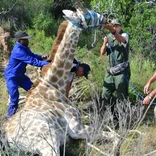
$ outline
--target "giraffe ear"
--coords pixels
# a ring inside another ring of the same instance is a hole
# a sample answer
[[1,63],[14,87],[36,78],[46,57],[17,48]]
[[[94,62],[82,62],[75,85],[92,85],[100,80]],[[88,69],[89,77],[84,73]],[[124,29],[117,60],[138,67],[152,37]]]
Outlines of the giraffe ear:
[[66,15],[62,16],[67,20],[78,24],[80,23],[80,19],[76,14],[76,13],[70,10],[63,10],[62,12]]
[[75,23],[78,24],[80,23],[80,18],[72,16],[64,16],[66,15],[62,16],[67,20]]
[[73,16],[73,14],[74,12],[70,10],[62,10],[63,13],[67,16]]

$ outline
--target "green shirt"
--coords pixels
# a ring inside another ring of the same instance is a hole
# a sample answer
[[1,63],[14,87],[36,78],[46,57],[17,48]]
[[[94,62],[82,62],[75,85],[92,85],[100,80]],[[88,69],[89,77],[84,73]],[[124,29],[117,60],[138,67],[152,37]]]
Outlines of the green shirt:
[[[129,44],[127,44],[129,43],[124,44],[120,42],[115,39],[114,35],[110,34],[108,36],[108,41],[109,43],[107,47],[107,57],[109,64],[110,67],[113,67],[118,64],[122,63],[126,61],[128,61],[128,57],[129,53],[128,50]],[[128,35],[127,36],[129,35],[125,33],[120,34],[124,37],[124,34]],[[128,38],[127,39],[125,38],[128,43]],[[108,47],[110,46],[111,48]]]

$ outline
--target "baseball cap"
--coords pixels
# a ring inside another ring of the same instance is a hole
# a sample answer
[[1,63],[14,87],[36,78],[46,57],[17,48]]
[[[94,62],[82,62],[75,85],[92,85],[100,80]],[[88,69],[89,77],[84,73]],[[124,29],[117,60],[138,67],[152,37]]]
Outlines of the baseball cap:
[[81,63],[79,66],[83,67],[83,73],[86,79],[88,79],[88,75],[91,69],[89,65],[85,63]]
[[114,19],[110,22],[114,25],[122,25],[121,21],[118,19]]
[[19,31],[15,33],[14,36],[17,42],[18,41],[21,39],[28,39],[32,37],[32,35],[29,35],[25,32]]

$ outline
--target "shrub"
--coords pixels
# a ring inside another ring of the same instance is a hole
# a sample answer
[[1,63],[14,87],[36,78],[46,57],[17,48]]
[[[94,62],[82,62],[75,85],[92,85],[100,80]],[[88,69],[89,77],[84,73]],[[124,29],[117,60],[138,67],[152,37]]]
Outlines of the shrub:
[[31,40],[30,38],[30,44],[31,50],[35,52],[35,53],[42,54],[49,54],[54,40],[55,38],[55,36],[49,37],[45,36],[45,32],[42,30],[39,31],[30,29],[28,30],[28,34],[34,35],[33,36]]

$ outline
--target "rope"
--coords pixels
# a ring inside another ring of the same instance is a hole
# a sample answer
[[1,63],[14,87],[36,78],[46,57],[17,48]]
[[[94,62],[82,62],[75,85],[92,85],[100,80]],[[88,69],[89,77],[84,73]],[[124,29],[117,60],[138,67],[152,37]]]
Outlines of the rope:
[[94,40],[92,44],[91,43],[92,48],[93,48],[96,41],[96,31],[95,29],[94,36]]
[[119,65],[119,63],[118,63],[113,51],[112,50],[111,46],[108,44],[108,46],[111,52],[116,65],[119,67],[121,73],[123,74],[124,78],[127,82],[127,84],[128,82],[130,86],[137,96],[138,96],[142,99],[144,99],[144,97],[135,89],[131,83],[127,78]]
[[[114,56],[114,52],[113,52],[111,47],[109,43],[108,42],[108,46],[111,52],[116,65],[118,65],[119,68],[121,73],[123,74],[124,78],[127,82],[131,88],[138,97],[140,97],[141,100],[145,99],[144,98],[135,88],[132,84],[127,78],[121,68],[117,60],[115,54]],[[103,33],[105,32],[102,32],[103,36],[107,36]],[[152,102],[152,104],[156,104],[156,103]]]
[[[96,20],[92,14],[92,12],[91,11],[87,9],[87,12],[90,14],[92,21],[91,25],[87,26],[87,23],[84,17],[80,11],[78,10],[77,9],[78,13],[78,16],[82,18],[81,19],[84,25],[85,25],[84,27],[73,22],[71,23],[74,25],[82,29],[88,30],[87,29],[99,28],[101,27],[100,25],[104,24],[103,21],[100,23],[98,23],[98,25],[93,26],[93,24],[97,24],[96,21]],[[135,88],[132,84],[127,78],[123,72],[114,54],[110,45],[109,44],[108,42],[108,46],[111,52],[116,65],[118,65],[119,68],[121,73],[123,74],[125,80],[126,80],[130,87],[137,96],[142,100],[145,98],[135,89]],[[95,30],[94,36],[94,40],[92,44],[91,45],[93,48],[96,41],[96,32]],[[111,15],[112,13],[112,7],[114,0],[112,0],[111,5]],[[103,37],[104,35],[106,36],[103,31]],[[156,103],[152,103],[152,104],[156,104]],[[97,19],[97,20],[98,21],[100,19]],[[100,14],[99,14],[100,16],[102,15]],[[99,18],[99,17],[95,17],[98,18]],[[96,15],[97,16],[97,12]]]

